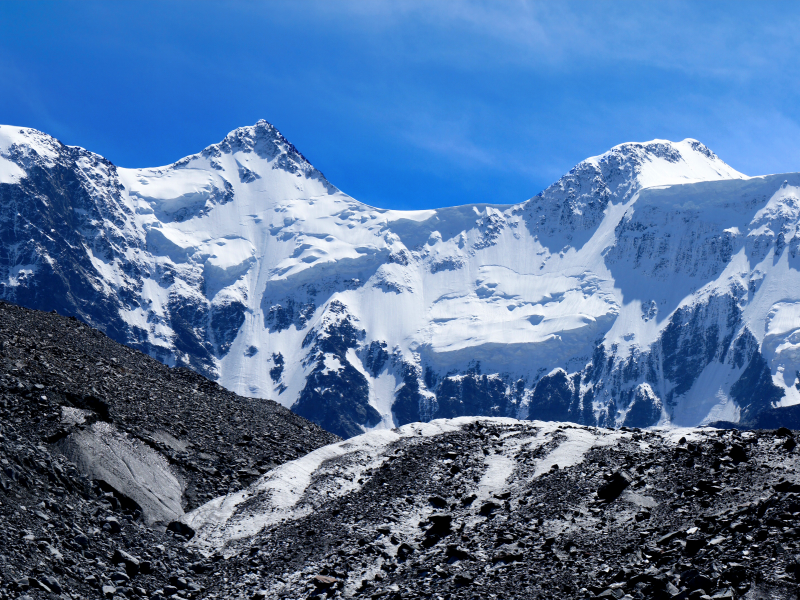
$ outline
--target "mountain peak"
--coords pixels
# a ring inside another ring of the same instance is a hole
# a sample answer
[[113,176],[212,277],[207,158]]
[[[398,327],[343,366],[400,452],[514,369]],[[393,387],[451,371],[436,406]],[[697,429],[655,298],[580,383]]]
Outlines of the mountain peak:
[[329,183],[322,173],[314,167],[298,149],[280,133],[277,128],[266,120],[262,119],[253,125],[240,127],[229,132],[221,142],[209,146],[197,154],[185,157],[171,166],[178,168],[183,167],[195,161],[203,159],[207,160],[212,168],[218,171],[224,171],[222,156],[233,156],[239,171],[239,178],[246,183],[261,176],[244,165],[253,156],[270,164],[272,169],[281,169],[292,174],[322,181],[330,192],[337,191],[336,187]]
[[617,145],[601,155],[588,158],[584,162],[603,169],[609,167],[615,170],[628,171],[630,177],[636,180],[633,189],[711,180],[732,179],[742,179],[747,177],[729,166],[705,145],[695,139],[687,138],[679,142],[657,139],[646,142],[629,142]]
[[237,128],[230,132],[221,143],[225,151],[231,152],[242,151],[258,151],[261,145],[272,143],[279,147],[282,152],[295,156],[310,166],[309,162],[295,146],[284,137],[276,127],[264,119],[260,119],[256,124]]
[[205,170],[216,173],[229,183],[238,179],[242,184],[247,184],[263,178],[271,179],[273,173],[284,172],[297,177],[320,182],[328,193],[334,193],[339,190],[327,181],[323,173],[316,169],[296,147],[290,142],[268,121],[261,119],[254,124],[237,128],[229,132],[222,141],[209,146],[198,153],[187,156],[166,167],[154,169],[145,169],[137,171],[163,174],[169,171],[181,170],[188,167],[194,170]]
[[38,160],[43,165],[51,166],[58,157],[64,147],[60,142],[51,136],[35,129],[23,127],[0,125],[0,183],[16,183],[25,176],[25,169]]
[[[633,199],[641,189],[687,183],[731,179],[743,179],[747,177],[725,163],[703,144],[696,140],[688,138],[680,142],[656,139],[646,142],[629,142],[617,145],[601,155],[590,157],[579,163],[558,180],[527,203],[528,220],[538,235],[567,244],[573,244],[595,229],[603,218],[609,203],[626,203]],[[584,232],[583,237],[575,237],[576,232]]]
[[800,174],[747,179],[696,140],[628,142],[583,161],[531,201],[508,207],[467,206],[415,212],[377,210],[335,191],[272,124],[261,121],[235,130],[201,152],[168,167],[147,169],[116,168],[72,147],[61,147],[52,167],[42,159],[49,137],[39,147],[16,128],[0,128],[0,135],[18,140],[0,147],[2,177],[0,226],[6,252],[0,261],[0,298],[83,317],[164,361],[194,368],[249,396],[275,398],[334,431],[349,435],[371,428],[466,414],[554,418],[592,424],[639,426],[745,420],[777,402],[800,404],[796,343],[800,290],[797,202]]

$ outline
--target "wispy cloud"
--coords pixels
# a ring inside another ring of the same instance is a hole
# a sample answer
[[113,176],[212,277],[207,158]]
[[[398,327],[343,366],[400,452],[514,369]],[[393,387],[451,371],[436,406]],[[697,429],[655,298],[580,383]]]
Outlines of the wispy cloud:
[[[0,3],[0,80],[4,80],[0,111],[22,124],[33,124],[105,153],[128,167],[170,162],[218,139],[232,128],[266,117],[284,131],[337,185],[354,193],[386,194],[382,203],[404,202],[402,190],[417,189],[418,202],[481,201],[490,193],[500,202],[516,201],[537,193],[580,160],[622,142],[694,137],[702,140],[736,168],[749,174],[797,169],[800,126],[800,39],[795,36],[800,20],[800,5],[793,3],[579,1],[368,1],[165,2]],[[36,30],[39,44],[31,48],[28,32]]]
[[[581,78],[590,74],[624,78],[627,69],[661,72],[660,79],[667,83],[671,72],[688,79],[679,84],[685,88],[669,92],[675,99],[673,107],[664,99],[635,100],[642,90],[631,89],[629,99],[611,99],[621,120],[640,121],[643,129],[676,130],[678,122],[690,129],[709,119],[725,130],[729,125],[714,116],[720,113],[733,114],[732,105],[750,106],[750,112],[782,116],[790,123],[793,119],[777,106],[780,94],[798,95],[800,40],[793,34],[800,21],[800,11],[785,11],[786,5],[740,5],[737,10],[722,2],[576,2],[527,2],[522,0],[501,3],[480,1],[314,3],[316,17],[360,38],[363,50],[392,70],[399,65],[408,70],[410,63],[480,78],[504,70],[527,82],[541,78],[546,86],[553,73]],[[425,151],[448,157],[454,164],[496,168],[531,168],[529,163],[514,158],[515,149],[480,140],[475,122],[488,119],[506,123],[515,117],[524,123],[515,126],[518,133],[533,137],[549,128],[540,123],[531,129],[526,114],[505,115],[482,94],[461,100],[448,97],[447,90],[423,80],[369,111],[403,139]],[[604,113],[608,100],[599,88],[592,113]],[[757,88],[765,86],[777,91],[776,98],[759,96]],[[767,129],[776,116],[749,121]],[[370,94],[357,88],[355,103],[361,105]],[[563,88],[564,102],[571,102],[569,87]],[[592,126],[590,120],[580,118],[581,126]],[[692,94],[692,105],[682,104]],[[615,115],[608,115],[609,121],[620,121]]]
[[546,67],[574,68],[588,61],[598,65],[622,61],[719,77],[745,77],[781,66],[796,69],[800,40],[795,33],[800,22],[800,13],[788,3],[743,3],[734,8],[729,2],[647,2],[623,1],[536,2],[520,0],[499,2],[477,0],[426,2],[421,1],[369,2],[355,0],[350,2],[313,2],[313,10],[309,11],[309,3],[295,3],[295,10],[315,13],[316,17],[371,39],[376,46],[369,49],[389,56],[403,50],[402,60],[436,62],[471,68],[508,64],[531,69]]

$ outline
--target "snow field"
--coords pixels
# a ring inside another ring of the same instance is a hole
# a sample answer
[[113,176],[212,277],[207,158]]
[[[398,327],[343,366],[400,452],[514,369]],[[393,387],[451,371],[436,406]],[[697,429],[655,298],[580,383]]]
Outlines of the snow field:
[[[192,331],[210,331],[216,308],[238,314],[219,325],[239,330],[206,332],[210,370],[226,388],[247,396],[271,398],[290,408],[296,403],[313,368],[303,341],[337,300],[365,335],[344,358],[368,380],[370,405],[379,412],[381,429],[396,425],[392,407],[406,365],[459,376],[478,366],[483,373],[526,386],[514,416],[527,416],[527,403],[539,377],[560,367],[571,374],[585,368],[599,344],[621,361],[656,359],[656,381],[646,381],[663,402],[678,384],[663,373],[660,343],[672,317],[680,310],[698,310],[711,299],[730,295],[742,316],[734,336],[752,333],[787,406],[800,402],[800,334],[796,324],[800,299],[800,174],[787,174],[748,178],[732,169],[696,140],[624,144],[584,161],[536,198],[513,206],[470,205],[412,212],[382,210],[359,203],[328,183],[272,126],[262,123],[233,131],[223,141],[171,165],[149,169],[118,169],[87,152],[77,164],[88,187],[118,177],[120,217],[96,224],[103,233],[126,239],[125,261],[110,259],[87,247],[97,277],[94,283],[106,296],[126,298],[119,315],[142,340],[177,360],[183,330],[172,328],[174,307],[190,307],[198,316]],[[730,390],[743,371],[728,354],[717,358],[665,409],[664,420],[683,426],[741,417]],[[19,182],[30,156],[55,162],[63,148],[56,140],[34,130],[4,126],[0,128],[0,182]],[[358,352],[372,341],[384,343],[391,359],[380,373],[369,373]],[[293,318],[286,328],[269,322],[272,308],[311,305],[308,319]],[[39,264],[18,264],[9,275],[8,287],[23,286],[38,275]],[[617,385],[609,378],[581,386],[593,390],[597,415]],[[725,323],[718,313],[699,324],[706,332]],[[279,354],[285,365],[280,379],[269,376]],[[621,423],[627,407],[618,405],[615,417]],[[222,347],[216,338],[236,335]],[[421,386],[420,394],[429,399],[433,391]],[[630,386],[644,384],[643,373]]]

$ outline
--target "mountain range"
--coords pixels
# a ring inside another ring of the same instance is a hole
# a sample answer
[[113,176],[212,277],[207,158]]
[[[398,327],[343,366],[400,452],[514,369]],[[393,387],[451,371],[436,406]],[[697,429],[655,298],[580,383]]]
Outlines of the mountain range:
[[420,211],[385,210],[362,204],[338,189],[267,121],[234,130],[222,141],[164,168],[122,169],[98,155],[32,129],[0,125],[0,300],[75,317],[169,365],[189,367],[242,396],[272,399],[342,437],[440,418],[479,416],[564,421],[608,427],[689,426],[725,422],[743,426],[795,418],[800,395],[800,173],[748,177],[734,170],[699,141],[627,143],[584,161],[537,196],[516,205],[476,204]]

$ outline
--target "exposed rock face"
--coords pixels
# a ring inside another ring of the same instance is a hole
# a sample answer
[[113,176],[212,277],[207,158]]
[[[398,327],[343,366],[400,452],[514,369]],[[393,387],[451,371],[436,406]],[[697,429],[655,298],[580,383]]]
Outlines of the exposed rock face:
[[182,480],[170,467],[169,460],[158,452],[135,438],[128,437],[111,424],[104,422],[96,422],[82,430],[78,430],[58,442],[57,446],[67,459],[73,462],[81,473],[90,479],[100,481],[134,503],[142,513],[143,521],[148,525],[156,522],[170,523],[184,514],[182,498],[184,487]]
[[661,419],[663,409],[663,405],[660,400],[653,392],[651,387],[648,384],[644,383],[637,386],[634,392],[634,397],[628,408],[624,421],[624,425],[631,427],[639,427],[644,428],[656,425]]
[[35,130],[0,126],[0,297],[23,305],[73,315],[169,365],[186,366],[245,396],[273,399],[342,436],[434,418],[475,415],[568,420],[592,425],[756,423],[760,414],[800,404],[800,357],[797,322],[800,317],[800,174],[745,178],[696,140],[623,144],[581,163],[539,195],[514,206],[473,205],[407,213],[367,207],[337,190],[272,125],[262,122],[232,131],[222,142],[161,169],[123,169],[84,149],[68,147]]
[[352,365],[347,356],[348,350],[357,348],[366,333],[358,329],[342,302],[332,301],[319,324],[308,333],[301,346],[308,349],[305,360],[306,364],[313,366],[298,400],[293,409],[297,414],[316,421],[327,430],[337,432],[344,437],[356,436],[365,428],[372,428],[381,422],[381,416],[369,403],[369,386],[366,376]]

